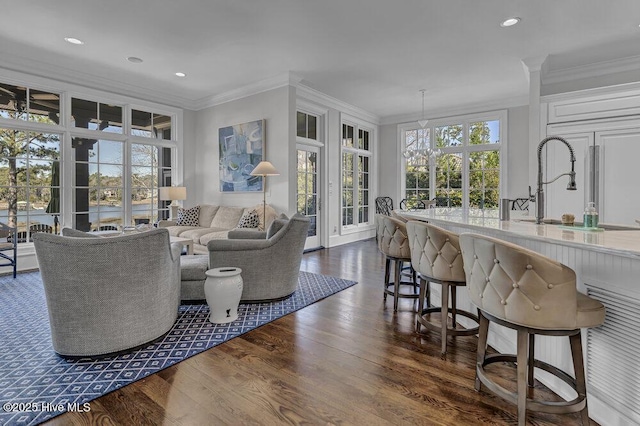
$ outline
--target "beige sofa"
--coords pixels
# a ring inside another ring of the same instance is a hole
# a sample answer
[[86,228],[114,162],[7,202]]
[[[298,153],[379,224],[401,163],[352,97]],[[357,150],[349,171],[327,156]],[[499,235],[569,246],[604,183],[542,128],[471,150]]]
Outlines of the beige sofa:
[[260,230],[266,229],[276,217],[276,211],[269,205],[266,206],[266,227],[263,215],[263,204],[251,207],[218,206],[214,205],[202,204],[200,208],[198,222],[198,226],[178,226],[175,221],[162,220],[158,224],[158,228],[167,228],[171,236],[178,236],[184,238],[191,238],[194,242],[194,254],[208,254],[207,244],[210,241],[218,239],[226,239],[230,230],[236,229],[238,222],[244,213],[255,209],[260,219]]

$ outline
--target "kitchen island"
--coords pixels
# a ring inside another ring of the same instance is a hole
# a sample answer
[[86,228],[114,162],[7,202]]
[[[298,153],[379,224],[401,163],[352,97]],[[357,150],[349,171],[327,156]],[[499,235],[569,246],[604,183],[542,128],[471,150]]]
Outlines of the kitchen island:
[[[499,221],[497,210],[467,210],[452,208],[438,208],[416,211],[395,211],[408,219],[425,221],[457,233],[471,232],[502,239],[535,251],[567,265],[576,272],[578,290],[600,300],[607,309],[605,323],[600,327],[582,331],[587,373],[589,410],[591,418],[603,425],[615,425],[640,424],[640,316],[640,230],[587,230],[577,227],[565,227],[554,224],[537,225],[526,218]],[[567,371],[573,371],[568,338],[539,336],[536,341],[536,357]],[[515,333],[502,327],[492,324],[488,343],[500,352],[515,353]],[[566,385],[552,376],[536,371],[536,377],[563,397],[569,399],[575,397]],[[463,309],[473,309],[465,291],[458,294],[458,304]],[[431,300],[441,300],[437,296]]]

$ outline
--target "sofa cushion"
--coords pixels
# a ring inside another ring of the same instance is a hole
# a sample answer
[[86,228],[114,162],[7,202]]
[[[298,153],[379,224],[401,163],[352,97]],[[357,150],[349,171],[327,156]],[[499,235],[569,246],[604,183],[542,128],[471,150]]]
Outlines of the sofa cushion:
[[220,228],[228,230],[235,228],[240,219],[244,212],[245,208],[241,207],[220,206],[215,215],[210,225],[211,228]]
[[251,210],[244,213],[237,224],[236,228],[253,228],[257,229],[260,223],[258,215],[255,210]]
[[199,226],[204,227],[210,227],[211,224],[219,208],[220,207],[215,205],[201,204],[200,207],[199,222]]
[[200,229],[200,227],[192,226],[179,226],[175,225],[177,226],[169,226],[163,229],[167,229],[170,235],[173,236],[181,236],[181,234],[187,231],[196,229]]
[[214,240],[223,239],[227,239],[228,237],[229,230],[217,230],[219,231],[211,232],[209,233],[201,236],[200,239],[200,243],[198,243],[205,246],[207,245],[209,241]]
[[178,216],[176,224],[179,226],[199,226],[199,218],[200,206],[196,206],[188,209],[178,208]]
[[228,231],[223,229],[216,229],[205,227],[199,227],[197,228],[189,229],[181,233],[180,237],[192,239],[196,244],[200,244],[200,238],[204,235],[211,233],[215,231]]

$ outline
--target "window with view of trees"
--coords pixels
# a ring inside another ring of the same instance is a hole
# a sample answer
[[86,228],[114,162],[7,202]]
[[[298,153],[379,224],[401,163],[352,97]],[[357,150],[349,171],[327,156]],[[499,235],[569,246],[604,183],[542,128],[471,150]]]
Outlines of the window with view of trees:
[[[408,201],[436,199],[436,206],[445,207],[497,208],[500,196],[501,167],[500,163],[501,145],[499,137],[500,133],[501,120],[476,120],[470,119],[451,124],[447,124],[423,129],[406,127],[402,132],[403,138],[404,176],[404,194]],[[433,132],[433,141],[429,136]]]
[[[370,144],[370,131],[353,125],[343,124],[342,131],[342,221],[343,227],[369,223],[370,219],[370,178],[372,155]],[[353,138],[357,135],[357,139]]]
[[[58,124],[60,108],[60,94],[7,84],[0,84],[0,116],[8,125],[0,126],[0,221],[17,228],[19,243],[28,241],[32,232],[53,224],[53,214],[59,213],[59,204],[57,199],[60,189],[59,175],[61,155],[61,135],[53,125]],[[13,120],[24,123],[21,126],[10,127]],[[42,130],[48,126],[52,127],[50,131]],[[24,131],[24,127],[34,127]]]
[[[175,145],[173,134],[173,117],[166,114],[136,110],[126,106],[68,96],[64,93],[58,93],[10,84],[0,83],[0,221],[18,229],[18,243],[30,242],[33,232],[57,232],[65,215],[74,222],[65,224],[85,231],[96,230],[106,226],[112,229],[139,223],[151,223],[168,215],[168,201],[158,201],[158,187],[170,185],[173,172],[172,158]],[[66,120],[61,118],[60,113],[62,104],[70,113]],[[71,186],[64,188],[62,176],[71,176]]]

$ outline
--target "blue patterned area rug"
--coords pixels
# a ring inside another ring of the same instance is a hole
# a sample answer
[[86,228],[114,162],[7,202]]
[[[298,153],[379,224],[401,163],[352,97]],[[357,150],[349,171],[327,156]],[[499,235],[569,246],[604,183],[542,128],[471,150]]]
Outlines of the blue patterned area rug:
[[238,320],[228,324],[213,324],[208,321],[209,309],[207,305],[185,305],[180,308],[177,322],[163,340],[128,354],[94,361],[86,360],[67,361],[54,354],[51,343],[47,309],[40,274],[33,272],[19,274],[15,280],[10,276],[0,278],[0,425],[30,425],[37,424],[69,410],[84,410],[83,404],[174,364],[203,351],[316,302],[351,286],[357,282],[301,271],[297,291],[288,299],[270,303],[240,304]]

